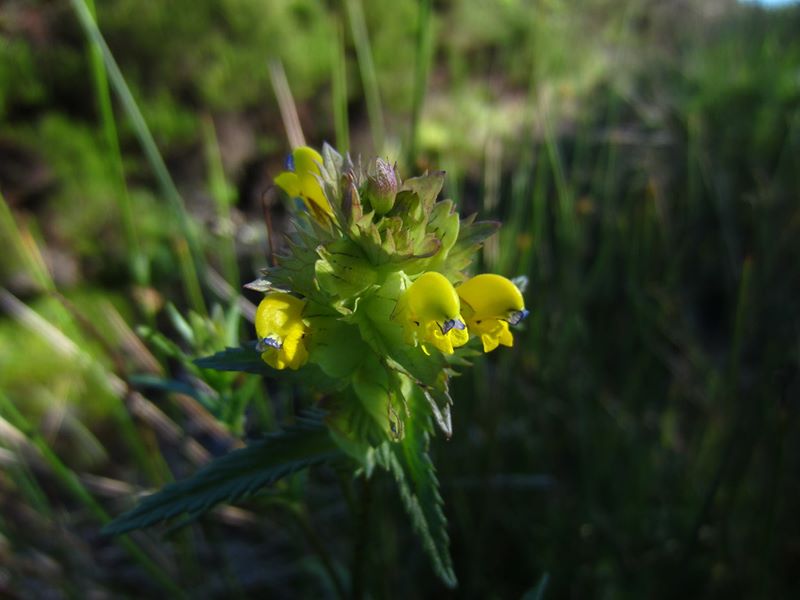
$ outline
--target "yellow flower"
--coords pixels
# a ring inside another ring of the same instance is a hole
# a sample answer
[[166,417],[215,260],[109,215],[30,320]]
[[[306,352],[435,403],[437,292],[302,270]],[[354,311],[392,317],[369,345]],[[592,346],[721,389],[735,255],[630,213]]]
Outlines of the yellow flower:
[[317,178],[320,174],[320,166],[323,161],[322,156],[312,148],[304,146],[294,150],[287,160],[287,170],[275,177],[275,184],[285,191],[289,196],[302,198],[307,208],[318,221],[324,222],[326,216],[332,219],[333,213],[330,203],[325,196]]
[[255,322],[258,339],[257,350],[262,352],[261,357],[266,363],[276,369],[281,370],[287,367],[293,370],[300,368],[308,359],[308,353],[303,340],[306,333],[306,328],[301,317],[306,302],[286,293],[274,293],[266,294],[257,308]]
[[468,280],[455,290],[460,298],[467,325],[472,333],[479,335],[483,344],[484,352],[490,352],[501,344],[509,347],[513,345],[513,337],[509,329],[509,324],[516,325],[529,314],[524,307],[524,300],[520,291],[514,283],[506,278],[495,274],[480,274]]
[[460,314],[458,297],[452,285],[444,276],[436,272],[426,272],[410,285],[399,300],[393,316],[401,321],[405,330],[407,343],[420,343],[424,352],[430,354],[425,344],[429,343],[444,353],[453,354],[454,348],[464,345],[469,337],[464,320]]

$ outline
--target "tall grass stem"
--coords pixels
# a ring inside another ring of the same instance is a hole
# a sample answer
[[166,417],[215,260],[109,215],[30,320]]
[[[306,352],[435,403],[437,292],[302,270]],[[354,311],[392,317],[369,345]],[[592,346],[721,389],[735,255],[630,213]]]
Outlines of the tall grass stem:
[[342,153],[347,153],[349,149],[348,100],[346,62],[345,39],[344,28],[341,20],[337,18],[335,22],[336,35],[333,41],[333,46],[332,89],[334,122],[336,139],[338,150]]
[[[196,264],[201,262],[199,242],[183,200],[171,176],[142,114],[113,55],[99,29],[85,0],[70,0],[73,9],[85,33],[90,40],[101,52],[107,73],[111,83],[141,145],[147,160],[152,168],[162,192],[173,212],[182,235],[186,239],[190,252],[189,260]],[[192,270],[196,273],[199,270],[195,266]]]
[[361,0],[344,0],[357,57],[363,87],[370,127],[372,134],[375,153],[379,154],[383,152],[385,145],[385,134],[382,108],[377,76],[367,29],[366,21]]

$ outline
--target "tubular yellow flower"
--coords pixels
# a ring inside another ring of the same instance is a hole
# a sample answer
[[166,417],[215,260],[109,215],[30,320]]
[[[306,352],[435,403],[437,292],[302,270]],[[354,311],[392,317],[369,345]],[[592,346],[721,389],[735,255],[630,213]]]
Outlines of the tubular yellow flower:
[[306,328],[301,317],[305,305],[305,301],[285,293],[274,292],[266,295],[257,308],[255,322],[258,339],[257,350],[262,352],[261,357],[265,362],[274,368],[280,370],[287,368],[297,370],[308,361],[308,353],[303,340],[306,332]]
[[402,324],[406,333],[406,341],[410,343],[419,342],[425,354],[430,354],[425,343],[429,343],[444,353],[453,354],[454,348],[464,345],[469,337],[464,320],[459,311],[459,300],[454,288],[444,276],[436,272],[426,272],[410,285],[398,301],[394,315]]
[[516,325],[527,316],[528,312],[524,307],[524,300],[521,292],[509,279],[495,274],[480,274],[468,280],[456,289],[470,331],[480,336],[483,346],[484,352],[490,352],[501,344],[509,347],[513,345],[513,337],[509,329],[509,324]]
[[329,202],[325,196],[317,178],[320,174],[319,166],[323,161],[322,156],[315,150],[304,145],[294,150],[287,160],[287,170],[275,177],[275,184],[285,191],[289,196],[302,198],[307,208],[318,221],[322,221],[325,215],[330,218],[334,216]]

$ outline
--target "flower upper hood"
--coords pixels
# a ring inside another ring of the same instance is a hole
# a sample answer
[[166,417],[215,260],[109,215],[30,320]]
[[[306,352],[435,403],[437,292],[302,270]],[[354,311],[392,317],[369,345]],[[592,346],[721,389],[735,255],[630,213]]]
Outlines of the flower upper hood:
[[464,320],[460,313],[460,305],[458,297],[451,283],[442,274],[435,272],[426,272],[414,281],[399,300],[395,313],[405,328],[407,336],[421,343],[424,351],[428,354],[425,341],[447,354],[452,354],[455,347],[464,345],[468,340],[468,334]]
[[480,336],[485,353],[493,350],[502,344],[509,347],[513,345],[513,337],[509,329],[509,324],[516,325],[527,316],[528,312],[525,308],[522,293],[513,282],[506,278],[495,274],[480,274],[468,280],[456,288],[467,324],[471,332]]
[[315,217],[318,221],[322,221],[325,217],[333,217],[333,211],[329,202],[324,194],[318,178],[320,174],[320,166],[323,162],[322,156],[315,150],[309,147],[303,146],[294,150],[287,160],[287,170],[275,177],[274,182],[290,196],[303,198],[307,208]]

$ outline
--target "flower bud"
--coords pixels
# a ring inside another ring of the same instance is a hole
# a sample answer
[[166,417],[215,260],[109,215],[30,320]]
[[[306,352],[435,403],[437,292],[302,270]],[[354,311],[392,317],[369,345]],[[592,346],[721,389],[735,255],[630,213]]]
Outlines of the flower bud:
[[376,214],[385,214],[393,207],[398,188],[397,174],[394,166],[379,158],[376,161],[376,174],[368,176],[367,196]]

